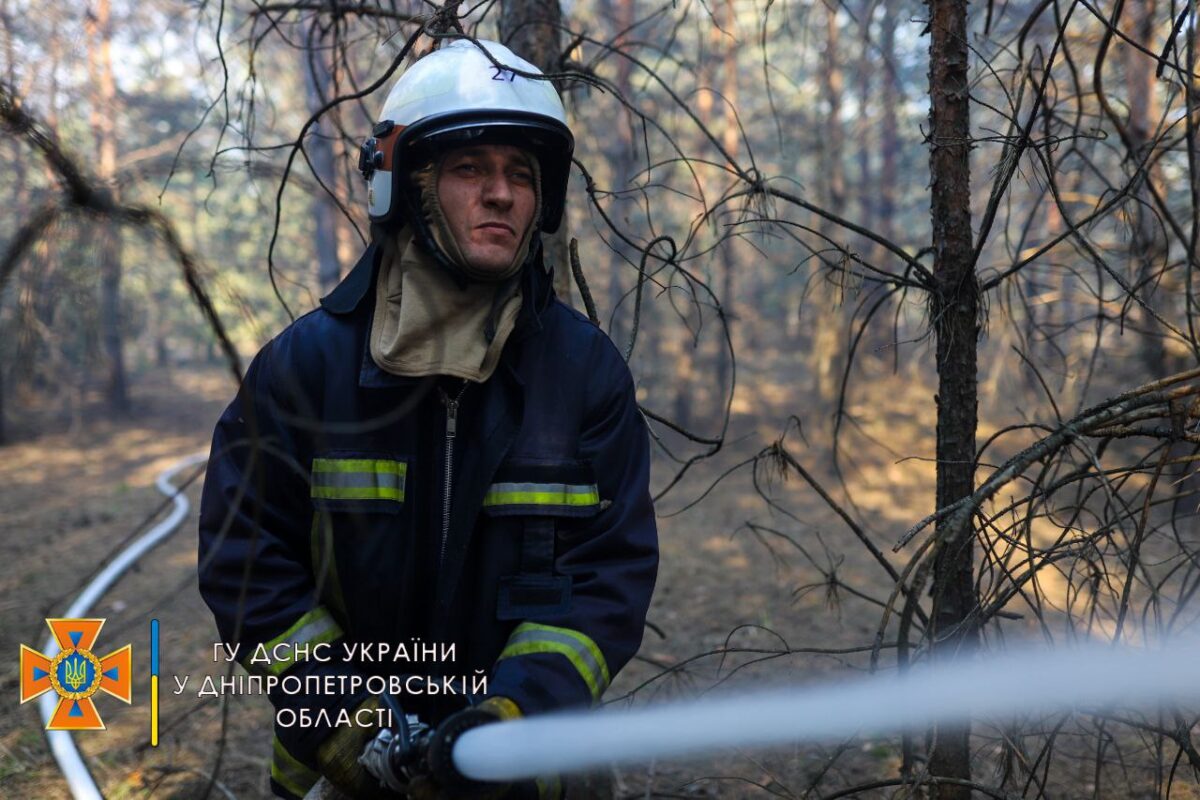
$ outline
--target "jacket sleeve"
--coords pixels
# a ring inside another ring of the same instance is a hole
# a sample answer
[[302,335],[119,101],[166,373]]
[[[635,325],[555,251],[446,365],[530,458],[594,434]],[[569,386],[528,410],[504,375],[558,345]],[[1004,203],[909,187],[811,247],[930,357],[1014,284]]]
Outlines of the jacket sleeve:
[[494,668],[487,694],[511,697],[525,714],[597,703],[611,680],[639,649],[658,564],[657,532],[649,489],[649,444],[647,428],[636,402],[632,377],[611,341],[600,336],[590,360],[579,456],[593,468],[600,499],[600,511],[558,542],[554,571],[571,578],[571,604],[565,613],[523,622],[513,631]]
[[[272,676],[292,692],[277,688],[268,694],[276,710],[306,708],[311,719],[323,708],[332,720],[340,709],[354,707],[366,694],[362,692],[339,694],[324,689],[345,686],[354,669],[340,660],[342,629],[328,608],[320,603],[308,556],[312,516],[308,471],[311,458],[305,450],[302,434],[280,420],[295,414],[300,390],[290,382],[297,373],[282,367],[287,340],[272,342],[253,360],[237,396],[216,424],[201,502],[199,533],[199,590],[214,615],[222,641],[239,646],[237,660],[253,675]],[[315,749],[332,730],[324,725],[280,727],[277,723],[272,779],[291,793],[303,795],[307,784],[315,780]],[[327,660],[304,657],[323,642]],[[323,676],[331,676],[318,693],[310,691]],[[264,652],[278,656],[267,660],[260,657]]]

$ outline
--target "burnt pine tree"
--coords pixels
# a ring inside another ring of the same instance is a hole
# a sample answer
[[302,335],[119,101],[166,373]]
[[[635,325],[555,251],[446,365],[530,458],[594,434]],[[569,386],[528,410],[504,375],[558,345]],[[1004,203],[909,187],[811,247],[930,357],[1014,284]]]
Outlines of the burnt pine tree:
[[[977,414],[977,348],[979,328],[978,284],[974,268],[970,204],[969,61],[966,0],[930,0],[930,67],[929,71],[931,200],[934,287],[931,296],[931,318],[936,338],[936,364],[938,377],[936,439],[936,507],[946,508],[974,491]],[[973,518],[952,515],[939,520],[935,530],[938,552],[934,561],[932,643],[934,658],[946,658],[974,644],[972,613],[976,605],[973,584]],[[932,731],[929,767],[932,776],[970,781],[970,724],[954,727],[940,727]],[[971,794],[969,787],[958,782],[936,784],[933,795],[940,800],[966,800]]]

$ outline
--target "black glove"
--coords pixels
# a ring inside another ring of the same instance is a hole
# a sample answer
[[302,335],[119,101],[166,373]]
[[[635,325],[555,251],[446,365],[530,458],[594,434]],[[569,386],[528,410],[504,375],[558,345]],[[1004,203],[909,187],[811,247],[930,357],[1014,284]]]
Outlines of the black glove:
[[413,781],[409,788],[409,797],[415,800],[434,800],[438,798],[471,798],[475,800],[493,800],[504,797],[511,785],[504,783],[474,781],[461,774],[454,765],[452,757],[453,749],[460,736],[467,731],[486,724],[520,718],[522,713],[513,701],[504,697],[491,697],[481,703],[450,715],[436,728],[431,737],[426,757],[428,773]]

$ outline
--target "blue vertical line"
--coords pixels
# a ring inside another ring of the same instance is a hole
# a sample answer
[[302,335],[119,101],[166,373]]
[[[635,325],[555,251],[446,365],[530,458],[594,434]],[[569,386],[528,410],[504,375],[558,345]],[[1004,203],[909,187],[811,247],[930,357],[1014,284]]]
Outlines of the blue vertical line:
[[155,677],[159,676],[159,621],[156,619],[151,619],[151,637],[151,675]]

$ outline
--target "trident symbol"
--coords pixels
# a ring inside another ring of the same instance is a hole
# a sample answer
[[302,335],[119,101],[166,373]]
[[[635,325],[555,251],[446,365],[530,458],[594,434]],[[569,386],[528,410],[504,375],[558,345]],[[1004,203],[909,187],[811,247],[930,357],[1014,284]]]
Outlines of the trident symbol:
[[85,684],[87,675],[87,663],[83,658],[76,656],[71,656],[65,662],[65,675],[67,682],[73,690],[78,691],[81,686]]

